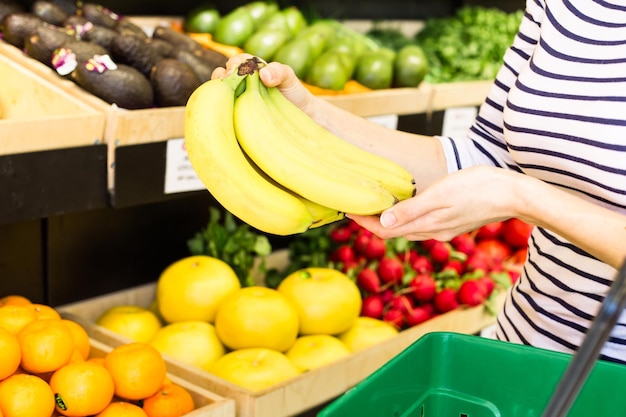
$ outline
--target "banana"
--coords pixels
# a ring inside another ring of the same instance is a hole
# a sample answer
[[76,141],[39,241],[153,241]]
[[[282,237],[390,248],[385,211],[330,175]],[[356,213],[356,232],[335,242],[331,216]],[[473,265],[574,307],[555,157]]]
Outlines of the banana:
[[245,157],[249,163],[258,173],[262,177],[275,186],[294,196],[302,202],[312,216],[312,223],[309,228],[315,228],[341,220],[345,218],[345,214],[331,208],[313,202],[295,193],[276,182],[263,171],[244,153]]
[[239,219],[264,232],[279,235],[289,235],[304,232],[317,221],[300,198],[268,181],[248,162],[237,141],[233,123],[233,116],[236,87],[248,76],[239,74],[236,70],[232,75],[219,79],[214,79],[206,82],[196,89],[189,99],[185,111],[184,133],[187,151],[191,163],[198,176],[217,201]]
[[310,228],[314,228],[319,227],[341,220],[345,218],[345,214],[334,209],[318,204],[306,199],[302,198],[302,202],[307,208],[311,214],[314,220]]
[[312,153],[324,149],[324,156],[328,161],[345,166],[352,169],[357,173],[369,176],[379,182],[393,194],[399,201],[413,197],[415,193],[415,182],[411,174],[402,166],[388,159],[362,149],[343,140],[318,124],[290,101],[275,87],[268,88],[262,85],[260,89],[265,89],[269,98],[266,103],[277,117],[289,123],[291,130],[303,139],[302,145],[307,147]]
[[378,183],[363,175],[356,175],[342,165],[329,163],[325,160],[323,150],[314,154],[302,146],[300,137],[294,136],[286,129],[285,121],[276,117],[268,108],[263,97],[258,70],[253,70],[246,79],[246,90],[235,100],[234,113],[234,123],[236,136],[245,153],[265,172],[278,183],[307,199],[318,204],[341,212],[366,215],[377,214],[391,206],[397,201],[395,197]]

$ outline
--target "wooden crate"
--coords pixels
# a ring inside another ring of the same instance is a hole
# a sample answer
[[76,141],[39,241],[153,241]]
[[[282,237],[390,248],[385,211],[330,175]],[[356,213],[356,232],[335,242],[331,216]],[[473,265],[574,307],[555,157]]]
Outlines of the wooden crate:
[[17,64],[31,71],[47,82],[53,84],[85,105],[101,114],[105,119],[105,125],[103,135],[104,142],[108,144],[108,164],[109,168],[108,185],[109,190],[114,188],[114,179],[115,147],[122,146],[162,141],[184,137],[184,106],[153,108],[133,110],[123,109],[110,104],[88,92],[72,81],[61,77],[53,69],[34,59],[29,57],[17,48],[5,42],[0,41],[0,56],[3,55]]
[[65,91],[54,83],[39,77],[7,56],[0,55],[0,155],[12,154],[95,144],[103,142],[105,119],[103,114]]
[[436,84],[431,84],[432,92],[428,109],[429,112],[439,111],[454,107],[475,106],[481,105],[488,93],[493,83],[490,79],[485,81],[475,81],[459,82]]
[[[180,377],[169,373],[168,376],[172,382],[184,388],[191,394],[196,408],[191,412],[184,415],[183,417],[235,417],[235,407],[234,400],[222,397],[208,390],[195,385]],[[98,340],[92,338],[90,355],[92,357],[103,357],[114,348]]]
[[[396,337],[348,356],[324,367],[303,374],[282,383],[259,392],[253,392],[226,381],[198,368],[192,367],[167,357],[168,368],[171,373],[224,397],[235,399],[237,417],[275,417],[292,416],[334,399],[365,378],[424,334],[435,331],[445,331],[474,334],[495,322],[495,317],[486,313],[483,306],[469,308],[462,308],[433,318],[422,324],[400,332]],[[100,326],[94,325],[97,318],[109,307],[126,304],[148,307],[155,298],[156,282],[58,307],[61,314],[80,322],[88,331],[91,337],[113,346],[128,342],[128,340]],[[284,266],[288,260],[287,250],[279,250],[267,258],[267,268]],[[503,303],[504,293],[498,299],[499,306]]]

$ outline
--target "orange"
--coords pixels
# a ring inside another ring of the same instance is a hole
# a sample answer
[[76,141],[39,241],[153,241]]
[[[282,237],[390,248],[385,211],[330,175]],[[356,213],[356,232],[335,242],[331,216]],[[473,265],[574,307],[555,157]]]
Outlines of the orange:
[[53,307],[43,304],[34,303],[29,306],[34,310],[37,319],[49,318],[62,319],[60,315]]
[[82,417],[96,414],[102,411],[113,399],[114,391],[114,385],[112,376],[105,367],[93,362],[84,361],[65,365],[52,374],[49,384],[55,396],[57,411],[65,416],[74,417]]
[[31,300],[24,296],[11,294],[0,298],[0,306],[7,305],[27,305],[31,304]]
[[179,417],[192,411],[195,409],[194,401],[190,393],[186,389],[179,385],[174,384],[170,384],[164,386],[156,393],[150,397],[146,398],[143,403],[143,409],[149,417]]
[[72,333],[74,340],[75,344],[75,348],[83,359],[86,360],[89,355],[91,347],[89,336],[87,332],[81,325],[74,321],[67,319],[60,320],[67,326]]
[[43,380],[37,376],[26,374],[16,374],[0,382],[0,409],[5,417],[50,417],[53,413],[55,406],[54,395],[49,385]]
[[70,329],[61,320],[53,319],[39,319],[31,321],[27,324],[18,332],[17,337],[20,344],[22,356],[21,366],[25,371],[38,374],[53,372],[69,362],[72,358],[75,347],[74,337]]
[[128,402],[122,401],[116,401],[111,403],[101,412],[94,417],[148,417],[144,410],[137,405]]
[[115,394],[123,399],[134,400],[141,400],[151,396],[160,389],[166,375],[166,364],[161,354],[157,349],[146,343],[138,342],[135,342],[118,346],[108,353],[105,357],[105,366],[109,371],[113,378],[115,386]]
[[34,310],[28,306],[20,305],[7,305],[0,307],[0,328],[3,328],[13,333],[17,333],[24,325],[36,319],[36,315]]
[[93,362],[101,365],[104,366],[104,357],[92,357],[87,359],[88,362]]
[[19,367],[21,360],[21,355],[20,346],[16,336],[7,330],[0,328],[0,357],[3,360],[0,360],[0,381],[14,374]]

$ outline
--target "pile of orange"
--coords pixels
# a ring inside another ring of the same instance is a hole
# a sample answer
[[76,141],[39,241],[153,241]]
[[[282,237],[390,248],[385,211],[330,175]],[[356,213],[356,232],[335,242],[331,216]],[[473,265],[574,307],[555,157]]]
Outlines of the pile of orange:
[[10,295],[0,298],[0,384],[0,417],[49,417],[56,416],[79,417],[179,417],[192,411],[195,407],[191,394],[184,388],[171,382],[167,376],[165,362],[160,353],[147,343],[131,343],[117,347],[99,357],[93,357],[89,336],[83,327],[74,321],[62,318],[54,308],[43,304],[32,303],[29,299],[18,295]]

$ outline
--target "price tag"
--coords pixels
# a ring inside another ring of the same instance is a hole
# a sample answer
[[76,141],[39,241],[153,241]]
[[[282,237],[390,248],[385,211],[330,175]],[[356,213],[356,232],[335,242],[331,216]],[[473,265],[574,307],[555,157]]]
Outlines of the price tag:
[[389,115],[385,115],[366,117],[373,122],[389,128],[395,130],[397,129],[398,121],[398,115],[391,114]]
[[470,128],[474,121],[478,112],[478,108],[474,106],[469,107],[456,107],[445,110],[443,119],[442,136],[453,137],[465,137],[469,128]]
[[196,174],[189,160],[185,145],[184,137],[175,139],[167,140],[164,194],[169,194],[192,191],[203,190],[206,188]]

